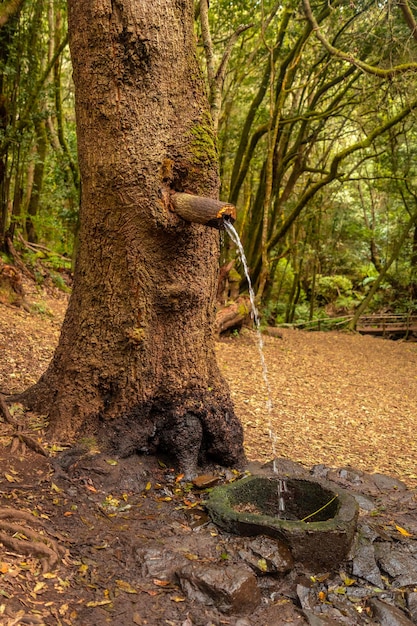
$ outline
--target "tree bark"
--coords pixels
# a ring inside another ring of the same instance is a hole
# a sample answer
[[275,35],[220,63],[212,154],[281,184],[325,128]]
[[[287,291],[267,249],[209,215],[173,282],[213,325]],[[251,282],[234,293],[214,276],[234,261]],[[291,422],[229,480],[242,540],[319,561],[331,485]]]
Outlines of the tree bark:
[[69,0],[69,27],[75,86],[79,160],[82,183],[79,250],[75,268],[74,287],[58,346],[50,366],[38,383],[24,394],[24,399],[33,407],[49,413],[51,435],[58,439],[72,441],[86,434],[94,434],[102,446],[124,455],[165,449],[175,456],[182,470],[192,474],[197,462],[212,458],[223,464],[238,464],[243,458],[243,430],[234,412],[227,385],[219,372],[214,353],[214,310],[220,237],[216,229],[183,220],[170,209],[173,192],[216,199],[219,185],[215,143],[194,48],[192,0],[141,2],[130,0]]

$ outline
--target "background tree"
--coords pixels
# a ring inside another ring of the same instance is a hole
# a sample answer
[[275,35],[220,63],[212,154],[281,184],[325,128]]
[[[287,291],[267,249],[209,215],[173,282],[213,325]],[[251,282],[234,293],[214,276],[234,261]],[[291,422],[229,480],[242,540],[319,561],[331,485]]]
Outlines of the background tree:
[[[2,105],[0,143],[0,199],[1,203],[0,220],[0,248],[7,249],[5,234],[11,243],[16,231],[33,242],[40,236],[45,243],[52,243],[59,251],[71,252],[72,236],[68,237],[73,227],[78,206],[79,181],[75,157],[74,126],[70,114],[64,122],[62,100],[66,98],[65,112],[73,111],[72,84],[60,85],[62,66],[66,67],[68,77],[68,55],[65,51],[67,43],[66,20],[66,4],[61,1],[27,0],[23,3],[8,3],[16,5],[16,9],[0,29],[1,47],[0,66],[0,98]],[[67,168],[71,171],[71,177],[66,174]]]
[[[403,7],[377,2],[347,4],[337,1],[304,3],[304,12],[297,3],[286,1],[278,8],[265,2],[258,33],[261,43],[249,43],[249,49],[240,49],[232,59],[227,81],[220,134],[222,150],[223,193],[239,205],[242,220],[238,225],[249,259],[253,281],[258,288],[258,294],[269,308],[274,289],[276,262],[294,246],[293,235],[311,232],[308,227],[292,228],[298,221],[309,223],[312,213],[318,209],[324,222],[336,195],[343,188],[348,195],[351,184],[357,185],[355,172],[363,160],[377,164],[381,159],[381,138],[402,127],[417,105],[410,95],[413,91],[415,64],[414,39],[410,40],[410,26],[404,18]],[[304,263],[302,282],[306,284],[313,278],[304,273],[315,264]],[[256,55],[257,64],[249,67],[246,60]],[[221,15],[225,9],[225,3],[214,4]],[[352,218],[358,212],[350,206]],[[366,257],[359,261],[365,266]]]

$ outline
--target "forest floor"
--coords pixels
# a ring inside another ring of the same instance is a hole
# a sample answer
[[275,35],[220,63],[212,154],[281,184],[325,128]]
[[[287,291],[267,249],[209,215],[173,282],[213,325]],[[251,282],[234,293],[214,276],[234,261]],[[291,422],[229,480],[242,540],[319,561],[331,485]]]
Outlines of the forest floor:
[[[96,454],[59,460],[60,446],[48,446],[44,435],[45,417],[23,413],[18,405],[11,408],[15,419],[23,425],[19,436],[9,424],[0,421],[0,544],[0,624],[95,625],[163,624],[184,626],[272,624],[306,624],[305,618],[292,607],[287,612],[281,597],[280,619],[252,611],[252,617],[242,617],[198,603],[198,594],[191,599],[168,570],[172,553],[181,554],[182,563],[220,563],[228,559],[228,538],[208,521],[202,502],[204,491],[184,482],[160,460],[148,457],[120,461]],[[218,361],[231,389],[236,411],[244,426],[247,459],[264,462],[282,456],[307,468],[317,466],[354,468],[370,474],[381,473],[402,480],[412,493],[417,485],[417,411],[417,343],[396,342],[348,333],[311,333],[283,329],[281,338],[263,336],[268,386],[262,372],[258,339],[254,332],[245,330],[239,335],[218,340],[216,347]],[[57,342],[67,300],[65,296],[52,288],[43,291],[25,284],[26,299],[31,311],[0,303],[0,392],[16,393],[34,383],[47,366]],[[217,468],[213,470],[220,482],[236,478],[237,474]],[[31,449],[33,440],[43,445],[50,456],[44,456]],[[272,401],[272,409],[268,412],[268,395]],[[174,558],[172,568],[180,567]]]

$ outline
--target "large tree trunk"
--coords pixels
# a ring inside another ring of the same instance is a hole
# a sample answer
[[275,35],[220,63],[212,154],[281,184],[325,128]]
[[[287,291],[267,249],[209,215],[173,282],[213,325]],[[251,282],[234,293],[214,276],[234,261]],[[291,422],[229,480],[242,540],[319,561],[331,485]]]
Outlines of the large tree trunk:
[[135,0],[69,0],[69,28],[76,94],[76,108],[82,190],[80,240],[73,290],[57,350],[47,372],[24,396],[30,405],[50,414],[50,430],[57,439],[71,441],[84,434],[95,434],[103,446],[112,446],[123,455],[166,449],[174,454],[182,468],[191,472],[197,460],[211,457],[225,464],[239,463],[243,458],[242,427],[235,416],[228,389],[215,362],[213,330],[219,239],[217,230],[186,221],[175,214],[172,191],[216,198],[218,190],[217,156],[202,83],[194,52],[193,0],[165,0],[139,2]]

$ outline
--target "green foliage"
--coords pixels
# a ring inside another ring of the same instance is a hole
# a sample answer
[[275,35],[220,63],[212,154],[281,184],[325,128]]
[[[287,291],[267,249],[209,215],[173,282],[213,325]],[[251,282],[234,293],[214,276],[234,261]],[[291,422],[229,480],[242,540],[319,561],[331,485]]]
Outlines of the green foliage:
[[353,287],[352,281],[348,277],[340,275],[336,275],[332,276],[317,276],[317,287],[316,294],[317,298],[322,299],[326,304],[336,300],[338,298],[351,296]]
[[46,303],[42,302],[36,302],[38,303],[33,303],[30,308],[32,312],[39,315],[43,317],[48,317],[52,318],[53,314],[49,307],[48,307]]
[[[327,52],[308,25],[299,1],[211,0],[209,14],[214,53],[214,67],[218,69],[231,36],[242,24],[253,24],[239,36],[232,49],[223,87],[218,137],[213,137],[210,119],[204,118],[191,129],[189,139],[198,170],[220,157],[222,199],[227,200],[235,188],[239,227],[256,289],[266,262],[268,278],[261,306],[266,323],[308,319],[353,308],[369,291],[389,259],[417,202],[417,132],[413,115],[414,73],[397,73],[386,79],[362,71]],[[44,70],[66,33],[66,1],[56,0],[50,5],[39,0],[27,0],[18,14],[0,29],[0,105],[5,105],[6,115],[0,122],[0,157],[6,165],[5,179],[0,181],[1,214],[0,239],[10,225],[25,238],[29,237],[29,208],[37,201],[31,220],[37,242],[56,252],[52,254],[22,252],[41,283],[46,274],[58,288],[67,289],[60,269],[71,265],[61,255],[71,256],[78,223],[79,187],[72,73],[68,47],[63,47],[47,77]],[[416,44],[400,11],[392,11],[389,3],[340,2],[314,2],[313,11],[323,35],[338,48],[382,69],[417,59]],[[377,309],[413,310],[413,287],[417,282],[416,240],[412,230],[370,305]],[[198,52],[204,70],[205,60],[201,29],[197,23]],[[271,180],[267,181],[268,155],[272,155]],[[389,122],[408,107],[408,112],[390,126]],[[39,174],[38,188],[34,190],[35,171]],[[40,149],[46,137],[45,153]],[[262,239],[267,251],[262,255]]]

